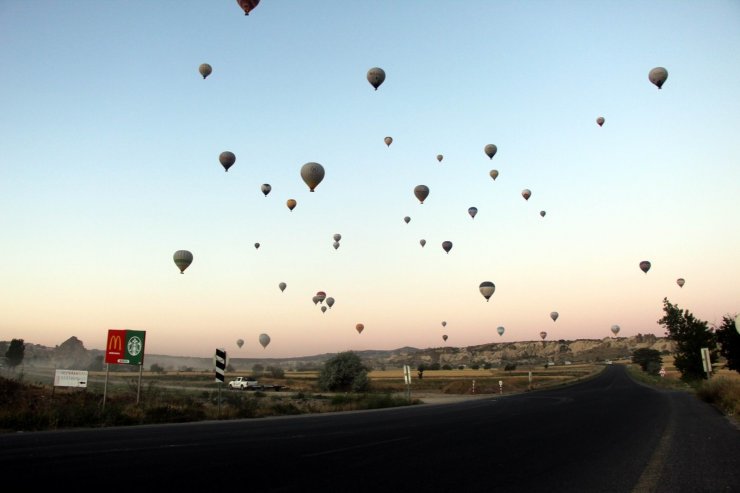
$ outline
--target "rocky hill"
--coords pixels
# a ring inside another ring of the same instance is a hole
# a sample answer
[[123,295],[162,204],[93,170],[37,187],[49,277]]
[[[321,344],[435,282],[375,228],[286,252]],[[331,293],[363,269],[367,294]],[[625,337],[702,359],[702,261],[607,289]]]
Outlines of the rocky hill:
[[[557,364],[603,361],[609,359],[629,358],[632,351],[639,348],[651,348],[666,354],[673,352],[673,343],[665,338],[651,334],[639,335],[628,337],[548,341],[529,341],[488,344],[464,347],[442,347],[422,349],[407,347],[391,350],[369,350],[356,352],[371,369],[384,369],[399,368],[407,364],[415,367],[421,364],[457,367],[488,364],[495,367],[509,363],[535,365],[551,362]],[[104,350],[86,349],[81,341],[74,336],[55,348],[27,343],[23,364],[36,367],[99,370],[103,369]],[[290,358],[231,358],[228,365],[232,371],[249,371],[256,364],[266,367],[279,367],[285,370],[315,370],[336,353],[328,353],[319,355]],[[193,371],[206,371],[214,368],[213,358],[200,358],[147,354],[145,358],[145,370],[156,365],[166,370]],[[11,341],[0,341],[0,354],[4,356]],[[124,368],[128,365],[116,365]]]

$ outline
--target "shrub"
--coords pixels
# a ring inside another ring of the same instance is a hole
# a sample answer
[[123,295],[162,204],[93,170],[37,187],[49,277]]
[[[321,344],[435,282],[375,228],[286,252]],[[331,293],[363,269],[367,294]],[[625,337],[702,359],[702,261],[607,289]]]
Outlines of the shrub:
[[701,383],[697,390],[697,396],[703,400],[716,406],[728,415],[733,416],[740,413],[740,382],[722,377],[716,377],[707,381]]
[[361,392],[369,389],[369,384],[368,371],[358,355],[351,351],[339,353],[325,362],[319,374],[317,383],[320,390],[333,391],[346,391]]

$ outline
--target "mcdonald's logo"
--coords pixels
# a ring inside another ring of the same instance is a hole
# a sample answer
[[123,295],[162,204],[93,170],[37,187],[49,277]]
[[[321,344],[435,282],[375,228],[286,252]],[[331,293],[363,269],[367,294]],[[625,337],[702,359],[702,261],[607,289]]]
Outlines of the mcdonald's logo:
[[115,336],[111,336],[108,342],[108,350],[118,351],[122,351],[123,347],[123,339],[118,335],[113,335]]
[[126,330],[109,330],[107,340],[105,358],[105,362],[109,364],[119,364],[124,357],[124,342],[126,339]]

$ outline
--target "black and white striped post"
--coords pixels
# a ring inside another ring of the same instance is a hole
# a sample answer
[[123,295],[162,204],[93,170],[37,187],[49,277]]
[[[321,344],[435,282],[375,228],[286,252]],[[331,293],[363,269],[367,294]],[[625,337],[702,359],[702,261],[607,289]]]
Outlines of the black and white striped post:
[[221,396],[221,388],[223,383],[225,379],[226,357],[226,353],[225,349],[221,348],[217,348],[215,355],[215,381],[218,382],[218,414],[220,418]]

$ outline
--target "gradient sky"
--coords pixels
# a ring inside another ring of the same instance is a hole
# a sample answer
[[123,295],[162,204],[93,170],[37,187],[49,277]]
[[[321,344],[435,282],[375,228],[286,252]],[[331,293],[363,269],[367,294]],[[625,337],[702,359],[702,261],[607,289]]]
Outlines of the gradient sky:
[[[147,330],[146,353],[207,357],[223,346],[231,357],[286,357],[352,350],[474,345],[495,342],[538,340],[543,329],[549,339],[608,338],[612,324],[621,325],[620,336],[665,332],[659,324],[664,297],[712,324],[740,310],[740,28],[740,3],[736,1],[315,1],[264,0],[247,18],[233,0],[107,1],[4,0],[0,2],[0,254],[0,339],[55,346],[76,335],[89,348],[103,349],[108,329]],[[312,194],[300,178],[300,167],[311,160],[323,164],[327,176]],[[193,264],[181,275],[171,256],[180,248],[194,252]],[[663,65],[670,74],[661,91],[647,80],[649,70]],[[376,92],[365,78],[368,68],[383,67],[388,77]],[[325,314],[311,299],[321,289],[337,301]],[[236,164],[226,174],[217,157],[225,149],[236,153]],[[482,281],[494,281],[497,290],[487,303],[477,288]],[[432,190],[423,205],[412,194],[421,183]],[[204,81],[197,69],[202,62],[213,65],[213,73]],[[487,143],[499,147],[492,161],[482,151]],[[266,349],[258,344],[260,332],[273,339]],[[643,259],[653,262],[647,275],[637,267]],[[332,247],[334,233],[343,235],[338,250]],[[273,187],[266,198],[259,189],[263,182]],[[445,239],[454,242],[449,254],[440,247]],[[292,213],[285,204],[290,197],[298,202]],[[533,192],[528,202],[520,194],[526,187]]]

